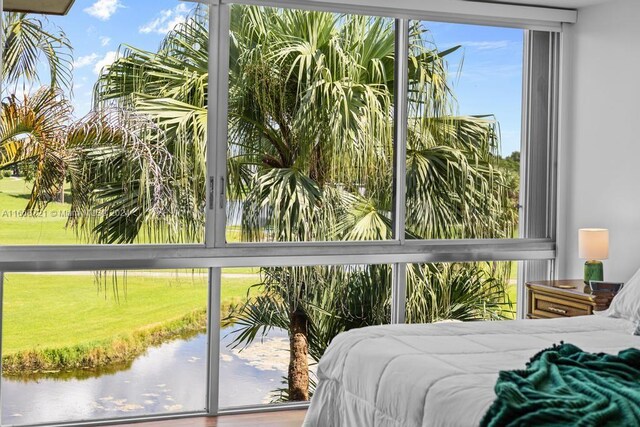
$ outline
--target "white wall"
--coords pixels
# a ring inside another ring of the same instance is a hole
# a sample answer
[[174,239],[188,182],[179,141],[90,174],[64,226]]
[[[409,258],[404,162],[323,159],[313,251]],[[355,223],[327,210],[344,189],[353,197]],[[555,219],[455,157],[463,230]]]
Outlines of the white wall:
[[577,232],[580,227],[604,227],[610,230],[610,259],[604,262],[605,280],[626,281],[640,266],[640,0],[618,0],[604,4],[579,9],[577,24],[567,26],[564,49],[565,69],[563,113],[559,159],[558,242],[558,278],[581,278],[584,261],[577,258]]

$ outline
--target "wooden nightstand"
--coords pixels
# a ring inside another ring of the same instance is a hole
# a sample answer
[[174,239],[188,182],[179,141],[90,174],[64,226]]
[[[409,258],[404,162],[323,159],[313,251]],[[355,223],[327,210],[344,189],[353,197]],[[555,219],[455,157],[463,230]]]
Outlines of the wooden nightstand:
[[[534,281],[526,283],[528,302],[527,318],[533,319],[548,318],[569,317],[593,314],[594,310],[598,311],[607,309],[616,293],[609,291],[601,291],[595,292],[581,280],[558,280],[556,281]],[[570,290],[561,286],[576,286]]]

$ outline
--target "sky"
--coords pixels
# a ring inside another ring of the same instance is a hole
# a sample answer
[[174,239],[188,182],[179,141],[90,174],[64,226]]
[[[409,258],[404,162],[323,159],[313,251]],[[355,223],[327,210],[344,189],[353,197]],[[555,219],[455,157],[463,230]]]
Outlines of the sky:
[[462,46],[459,50],[447,57],[451,82],[458,102],[459,114],[466,115],[480,115],[493,114],[500,124],[501,140],[501,152],[504,156],[520,150],[521,129],[523,58],[524,30],[518,29],[460,24],[425,22],[425,27],[431,32],[431,36],[438,49],[442,51],[458,45]]
[[[523,30],[460,24],[425,22],[438,49],[443,50],[458,44],[464,47],[448,57],[450,77],[459,106],[459,114],[481,115],[494,114],[500,124],[503,156],[520,149]],[[183,21],[193,4],[176,0],[76,0],[68,15],[61,17],[49,17],[50,21],[58,25],[66,32],[74,49],[74,94],[73,101],[76,117],[80,117],[90,110],[92,89],[101,68],[113,61],[120,46],[127,44],[151,51],[156,50],[166,33],[177,24]]]
[[73,101],[76,117],[82,117],[90,110],[93,86],[102,67],[113,62],[120,47],[128,45],[152,51],[156,51],[166,33],[179,23],[184,21],[193,3],[188,3],[177,0],[76,0],[68,15],[59,17],[49,17],[51,23],[58,25],[67,35],[74,50],[74,86]]

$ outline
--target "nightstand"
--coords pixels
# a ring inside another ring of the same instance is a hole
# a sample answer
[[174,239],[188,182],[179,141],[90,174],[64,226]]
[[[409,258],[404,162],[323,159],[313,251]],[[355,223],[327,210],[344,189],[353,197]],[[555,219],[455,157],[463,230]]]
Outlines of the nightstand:
[[[526,283],[528,302],[527,318],[533,319],[548,318],[569,317],[594,314],[593,312],[607,309],[616,293],[610,291],[601,291],[595,292],[581,280],[556,280],[552,281],[534,281]],[[565,288],[568,286],[575,286],[572,288]]]

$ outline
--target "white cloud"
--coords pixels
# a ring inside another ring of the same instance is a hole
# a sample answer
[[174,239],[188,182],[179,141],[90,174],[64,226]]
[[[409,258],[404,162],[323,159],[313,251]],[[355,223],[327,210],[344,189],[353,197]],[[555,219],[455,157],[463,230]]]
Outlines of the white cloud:
[[502,49],[506,48],[510,46],[512,42],[508,40],[499,40],[495,41],[468,41],[464,42],[456,43],[456,45],[460,45],[463,47],[467,47],[474,48],[480,50],[493,50]]
[[116,9],[123,7],[120,0],[97,0],[93,5],[89,7],[84,9],[84,13],[85,12],[94,17],[101,20],[106,21],[110,19],[113,14],[118,10]]
[[101,36],[100,39],[101,46],[105,47],[109,45],[111,41],[111,38],[106,36]]
[[190,8],[184,3],[180,3],[174,9],[162,10],[156,18],[140,27],[139,32],[143,34],[155,33],[162,34],[166,34],[181,23],[185,22]]
[[107,66],[112,64],[116,59],[117,55],[117,51],[110,51],[106,53],[104,57],[97,62],[94,67],[94,72],[99,75],[103,68]]
[[99,58],[98,54],[94,53],[92,53],[89,55],[79,57],[75,60],[74,61],[74,68],[80,68],[93,64]]

